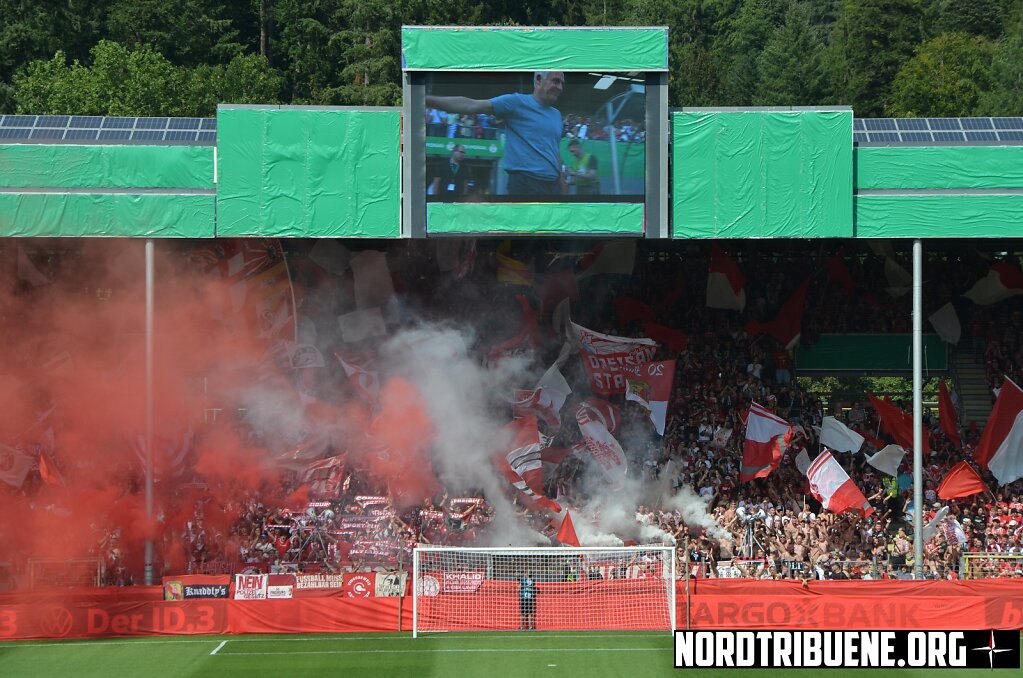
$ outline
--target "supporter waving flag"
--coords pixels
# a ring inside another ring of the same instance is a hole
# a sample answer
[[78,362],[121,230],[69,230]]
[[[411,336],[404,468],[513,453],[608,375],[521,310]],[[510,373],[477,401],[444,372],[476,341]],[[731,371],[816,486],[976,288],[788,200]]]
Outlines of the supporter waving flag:
[[958,448],[962,448],[961,438],[959,434],[958,415],[952,401],[947,387],[944,380],[939,380],[939,417],[940,427],[942,431]]
[[746,437],[744,445],[742,465],[740,471],[740,481],[746,482],[759,477],[765,477],[777,468],[792,436],[792,426],[787,422],[757,403],[753,403],[748,413],[746,424]]
[[510,423],[505,429],[513,438],[512,449],[506,453],[496,454],[495,462],[507,480],[517,489],[538,505],[560,513],[561,506],[544,495],[542,458],[541,454],[542,446],[536,416],[528,416]]
[[865,518],[875,511],[860,490],[841,465],[834,458],[826,447],[822,454],[811,462],[806,474],[809,481],[811,493],[830,511],[839,514],[849,510],[855,510]]
[[983,469],[992,473],[1000,484],[1004,485],[1023,477],[1023,390],[1012,380],[1006,377],[973,458]]
[[627,461],[624,451],[612,434],[617,427],[619,414],[615,406],[597,399],[589,399],[577,409],[576,418],[587,447],[595,460],[609,479],[616,480],[624,477],[627,471]]

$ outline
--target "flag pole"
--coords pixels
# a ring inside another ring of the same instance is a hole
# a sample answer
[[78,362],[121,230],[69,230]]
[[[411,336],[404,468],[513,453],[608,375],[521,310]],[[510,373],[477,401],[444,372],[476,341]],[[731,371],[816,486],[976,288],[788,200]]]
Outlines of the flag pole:
[[144,584],[152,587],[154,578],[154,549],[152,524],[154,517],[154,470],[153,466],[154,392],[154,244],[153,238],[148,238],[145,243],[145,450],[145,499],[147,531],[144,554]]
[[923,491],[922,468],[923,435],[922,424],[922,241],[918,238],[913,241],[913,277],[912,358],[913,390],[913,499],[914,514],[913,519],[914,543],[914,575],[916,579],[923,579],[923,512],[922,499]]

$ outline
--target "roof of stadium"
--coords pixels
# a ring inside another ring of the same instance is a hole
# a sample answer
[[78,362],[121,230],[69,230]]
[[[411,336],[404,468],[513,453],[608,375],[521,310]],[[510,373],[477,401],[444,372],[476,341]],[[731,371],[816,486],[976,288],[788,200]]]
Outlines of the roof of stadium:
[[[168,117],[118,117],[59,115],[1,115],[0,120],[0,143],[42,143],[178,145],[215,146],[216,142],[216,118]],[[961,118],[855,118],[853,122],[853,143],[862,146],[912,146],[931,145],[944,146],[1023,145],[1023,117],[965,117]]]

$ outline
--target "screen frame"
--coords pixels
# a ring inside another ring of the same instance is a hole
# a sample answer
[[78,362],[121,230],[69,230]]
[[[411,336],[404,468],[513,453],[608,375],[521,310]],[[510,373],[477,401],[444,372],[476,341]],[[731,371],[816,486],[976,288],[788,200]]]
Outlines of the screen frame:
[[[403,71],[402,134],[402,236],[408,238],[437,237],[441,234],[429,234],[427,221],[426,160],[426,124],[424,115],[426,96],[426,81],[430,71]],[[643,207],[643,237],[651,239],[669,238],[668,199],[668,147],[667,72],[646,70],[643,74],[645,90],[645,189],[642,203]],[[467,230],[456,234],[446,232],[443,236],[508,235],[476,230]],[[582,237],[607,233],[596,223],[594,231],[577,233]],[[535,235],[542,235],[550,230],[538,223]],[[571,205],[570,201],[549,204]],[[615,69],[600,69],[610,73]],[[480,69],[476,72],[492,72]]]

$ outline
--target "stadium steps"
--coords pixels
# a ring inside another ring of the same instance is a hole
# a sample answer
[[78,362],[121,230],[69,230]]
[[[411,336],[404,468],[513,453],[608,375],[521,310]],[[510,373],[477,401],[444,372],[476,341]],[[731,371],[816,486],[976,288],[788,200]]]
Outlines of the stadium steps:
[[992,407],[991,392],[989,388],[982,356],[977,354],[965,342],[955,349],[956,368],[958,376],[958,391],[960,396],[962,425],[966,426],[971,421],[975,421],[981,430],[988,420]]

